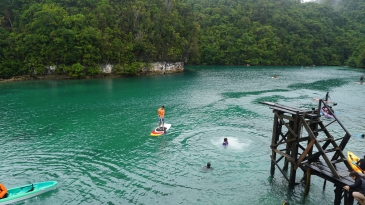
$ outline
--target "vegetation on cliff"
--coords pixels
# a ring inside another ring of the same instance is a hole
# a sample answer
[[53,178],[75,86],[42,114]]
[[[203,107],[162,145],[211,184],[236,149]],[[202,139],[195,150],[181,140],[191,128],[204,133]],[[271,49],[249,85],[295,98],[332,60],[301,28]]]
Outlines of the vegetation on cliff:
[[365,18],[363,10],[365,3],[358,0],[337,4],[335,8],[333,0],[324,0],[323,4],[313,3],[303,3],[291,0],[153,0],[146,1],[138,0],[70,0],[66,1],[46,0],[9,0],[0,2],[0,78],[6,78],[17,75],[37,73],[41,75],[46,72],[46,66],[57,66],[56,72],[76,77],[99,74],[99,65],[109,63],[115,65],[115,72],[122,74],[136,74],[145,63],[161,61],[182,61],[188,64],[205,65],[322,65],[344,65],[365,67]]

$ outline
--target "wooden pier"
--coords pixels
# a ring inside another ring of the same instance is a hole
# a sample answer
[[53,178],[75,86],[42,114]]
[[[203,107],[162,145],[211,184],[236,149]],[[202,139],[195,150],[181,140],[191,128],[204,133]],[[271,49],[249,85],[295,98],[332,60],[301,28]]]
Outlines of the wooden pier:
[[[335,187],[335,194],[334,205],[340,205],[343,198],[345,205],[352,205],[354,200],[351,194],[341,188],[346,185],[355,183],[349,176],[349,173],[352,169],[343,152],[344,149],[351,136],[350,134],[338,119],[327,104],[319,99],[318,107],[307,110],[277,104],[269,102],[259,102],[267,105],[273,110],[274,118],[271,147],[272,151],[271,160],[271,168],[270,175],[274,176],[276,167],[280,171],[291,186],[305,182],[305,194],[308,194],[310,187],[311,175],[315,175],[324,179],[323,190],[327,181],[333,183]],[[322,121],[320,111],[322,107],[326,107],[334,118],[327,125]],[[335,123],[343,130],[343,135],[337,136],[330,133],[327,128]],[[296,182],[297,173],[298,169],[303,171],[303,176],[300,182]],[[286,175],[289,174],[289,179]]]

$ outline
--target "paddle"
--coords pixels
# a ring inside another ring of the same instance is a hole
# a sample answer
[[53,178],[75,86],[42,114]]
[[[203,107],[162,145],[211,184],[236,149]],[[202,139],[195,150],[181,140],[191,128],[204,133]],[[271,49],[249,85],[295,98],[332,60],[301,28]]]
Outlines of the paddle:
[[31,189],[26,192],[32,192],[34,189],[34,185],[33,183]]

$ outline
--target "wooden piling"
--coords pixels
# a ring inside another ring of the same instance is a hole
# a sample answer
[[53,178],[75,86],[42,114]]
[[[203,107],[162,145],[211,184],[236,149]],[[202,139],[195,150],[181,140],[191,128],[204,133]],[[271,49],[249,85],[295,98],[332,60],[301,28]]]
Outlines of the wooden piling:
[[306,174],[306,184],[305,188],[304,195],[308,195],[310,188],[311,174],[311,170],[312,169],[308,168]]

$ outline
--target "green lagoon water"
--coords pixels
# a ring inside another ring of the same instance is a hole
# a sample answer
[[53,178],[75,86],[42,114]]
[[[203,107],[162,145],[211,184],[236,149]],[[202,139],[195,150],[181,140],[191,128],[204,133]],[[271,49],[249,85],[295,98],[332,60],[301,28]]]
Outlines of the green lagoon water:
[[[17,204],[67,205],[86,204],[219,204],[280,205],[285,198],[292,204],[307,205],[332,204],[334,198],[333,185],[329,182],[322,191],[323,179],[313,176],[310,195],[303,197],[304,186],[300,185],[291,190],[278,169],[274,177],[270,179],[270,148],[273,119],[272,109],[258,102],[267,101],[308,109],[318,106],[312,98],[322,98],[328,90],[332,100],[338,103],[335,110],[344,126],[354,135],[365,132],[364,120],[365,86],[355,83],[365,70],[341,67],[320,67],[312,68],[290,67],[187,67],[184,73],[164,75],[114,79],[27,81],[0,84],[0,135],[1,151],[0,182],[9,188],[39,181],[56,180],[60,183],[56,190]],[[166,123],[172,123],[171,131],[160,137],[149,137],[151,130],[157,126],[157,109],[162,105],[166,107]],[[364,155],[364,140],[352,136],[345,150],[350,150],[360,156]],[[332,126],[329,132],[343,136],[340,127]],[[207,172],[201,168],[210,161],[214,170]],[[229,139],[229,146],[224,148],[221,144],[225,136]],[[303,175],[301,170],[298,174],[298,182]],[[276,74],[279,79],[271,79]]]

